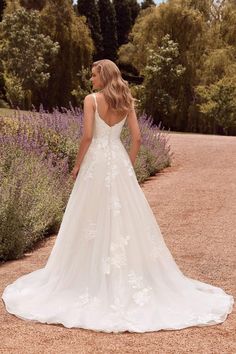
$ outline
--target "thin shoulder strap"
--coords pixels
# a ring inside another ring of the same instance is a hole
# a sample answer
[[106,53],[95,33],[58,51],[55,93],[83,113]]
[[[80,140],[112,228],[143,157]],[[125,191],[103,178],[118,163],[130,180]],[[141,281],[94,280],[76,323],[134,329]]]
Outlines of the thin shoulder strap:
[[93,95],[95,101],[96,111],[97,109],[97,103],[96,94],[94,92]]

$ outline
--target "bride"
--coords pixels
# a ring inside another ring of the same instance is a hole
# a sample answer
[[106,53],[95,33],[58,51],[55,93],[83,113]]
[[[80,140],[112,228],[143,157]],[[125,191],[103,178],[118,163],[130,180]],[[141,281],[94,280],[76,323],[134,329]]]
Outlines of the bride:
[[[83,134],[72,175],[75,180],[54,246],[44,267],[22,276],[5,288],[2,297],[7,311],[22,319],[51,324],[59,323],[68,328],[75,327],[107,332],[145,332],[163,330],[176,330],[192,326],[202,326],[215,325],[224,321],[233,308],[234,298],[220,288],[185,276],[179,268],[166,245],[154,215],[137,180],[133,166],[141,143],[139,126],[134,107],[134,100],[130,92],[127,82],[123,80],[119,69],[112,61],[105,59],[93,63],[91,80],[97,93],[88,94],[84,100],[84,121]],[[120,135],[126,121],[132,138],[131,148],[128,154],[120,139]]]

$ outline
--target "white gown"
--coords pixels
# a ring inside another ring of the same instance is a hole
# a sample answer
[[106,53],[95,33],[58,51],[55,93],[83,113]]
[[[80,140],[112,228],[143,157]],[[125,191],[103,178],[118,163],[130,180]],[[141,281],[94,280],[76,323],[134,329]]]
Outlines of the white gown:
[[[166,245],[154,215],[137,180],[135,173],[127,152],[120,139],[120,133],[127,117],[111,127],[100,117],[96,108],[94,135],[91,143],[83,160],[69,199],[55,243],[45,267],[22,276],[6,287],[2,295],[7,311],[22,319],[51,324],[59,323],[69,328],[75,327],[107,332],[145,332],[162,330],[176,330],[192,326],[201,326],[214,325],[224,321],[233,308],[234,298],[226,293],[221,288],[186,277],[179,269]],[[95,102],[97,107],[96,97],[94,93]]]

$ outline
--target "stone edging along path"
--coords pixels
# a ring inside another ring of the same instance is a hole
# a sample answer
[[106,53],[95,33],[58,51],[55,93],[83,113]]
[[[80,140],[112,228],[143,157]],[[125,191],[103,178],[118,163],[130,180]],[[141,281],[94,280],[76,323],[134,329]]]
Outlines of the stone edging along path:
[[[145,182],[142,187],[155,215],[164,237],[165,241],[177,263],[185,275],[221,287],[236,298],[236,154],[236,137],[229,137],[210,135],[174,133],[170,132],[169,143],[174,154],[172,165]],[[67,329],[62,326],[41,324],[22,320],[6,312],[3,302],[0,302],[0,332],[2,338],[0,344],[0,353],[13,353],[20,354],[37,353],[58,354],[62,353],[77,354],[100,353],[104,354],[147,353],[170,354],[174,353],[215,354],[231,354],[236,353],[236,319],[235,308],[224,323],[215,326],[203,327],[193,327],[177,331],[162,331],[139,334],[128,333],[118,334],[97,333],[92,331],[80,329]],[[0,289],[1,293],[6,285],[22,275],[43,267],[57,236],[53,236],[42,243],[40,247],[31,253],[26,254],[22,259],[5,263],[0,268]]]

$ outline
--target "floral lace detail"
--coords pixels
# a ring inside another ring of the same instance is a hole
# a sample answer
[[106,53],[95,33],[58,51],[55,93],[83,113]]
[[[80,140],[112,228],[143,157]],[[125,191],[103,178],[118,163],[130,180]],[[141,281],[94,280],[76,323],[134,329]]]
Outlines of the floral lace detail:
[[136,275],[134,271],[130,271],[128,274],[128,283],[133,287],[131,288],[139,289],[143,287],[143,277],[141,276]]
[[130,271],[128,274],[128,282],[131,286],[134,289],[138,289],[132,296],[133,300],[139,305],[142,306],[148,302],[151,296],[152,287],[144,287],[144,284],[143,277],[139,275],[135,274],[135,272],[134,271]]
[[133,298],[136,303],[141,306],[142,306],[148,302],[151,296],[150,291],[151,293],[152,287],[147,287],[133,294]]
[[109,140],[107,136],[103,137],[94,141],[96,142],[96,147],[99,149],[104,149],[104,150],[108,148]]
[[81,171],[84,171],[83,178],[85,180],[90,180],[94,178],[94,170],[96,165],[97,157],[99,150],[103,150],[102,153],[105,159],[106,163],[105,174],[104,180],[106,188],[111,188],[112,182],[120,172],[117,164],[118,160],[122,161],[127,170],[128,176],[133,176],[135,175],[133,166],[130,160],[127,156],[124,156],[124,152],[121,146],[122,144],[119,138],[111,138],[106,134],[100,137],[94,138],[85,157],[85,161],[81,167]]
[[96,152],[95,147],[91,144],[85,156],[80,168],[80,173],[83,173],[83,178],[84,180],[93,179],[94,177],[94,171],[96,163]]
[[89,288],[86,288],[84,293],[81,294],[78,298],[76,302],[76,305],[81,307],[87,305],[89,305],[95,307],[99,306],[101,302],[97,297],[93,297],[89,294],[88,289]]
[[94,164],[91,164],[87,170],[84,175],[84,179],[92,179],[94,176]]
[[112,321],[112,323],[118,323],[118,325],[121,321],[125,321],[126,324],[132,326],[132,327],[136,325],[138,321],[139,316],[138,312],[138,308],[132,309],[132,310],[127,308],[127,305],[125,300],[121,301],[121,300],[117,295],[114,299],[114,301],[110,306],[112,312],[110,316],[110,321]]
[[110,274],[112,265],[116,268],[120,268],[126,265],[127,263],[127,258],[126,254],[125,247],[130,239],[129,235],[124,236],[120,235],[119,237],[119,241],[117,242],[112,242],[110,246],[110,256],[107,257],[102,259],[102,264],[103,272],[106,274]]
[[[109,188],[111,185],[113,179],[117,176],[119,172],[118,173],[118,168],[116,164],[112,163],[110,168],[107,169],[107,172],[105,178],[105,186]],[[108,165],[110,165],[110,160],[108,160]]]
[[114,303],[110,305],[111,309],[118,313],[119,313],[123,312],[124,308],[124,303],[122,303],[119,297],[115,297],[114,302]]
[[120,214],[120,211],[122,207],[121,204],[120,199],[118,197],[114,197],[110,202],[108,207],[112,212],[115,217],[117,215]]
[[153,229],[151,226],[147,231],[148,235],[152,245],[152,249],[150,253],[150,255],[151,259],[155,261],[155,260],[161,256],[163,249],[164,245],[163,247],[162,239],[161,241],[159,237],[158,237],[156,229]]
[[132,164],[130,160],[126,158],[124,158],[123,161],[124,164],[127,169],[128,173],[129,176],[133,176],[134,174],[134,169]]
[[86,238],[88,240],[94,239],[96,237],[97,233],[97,224],[95,222],[89,221],[88,225],[83,229],[82,233],[84,238]]

